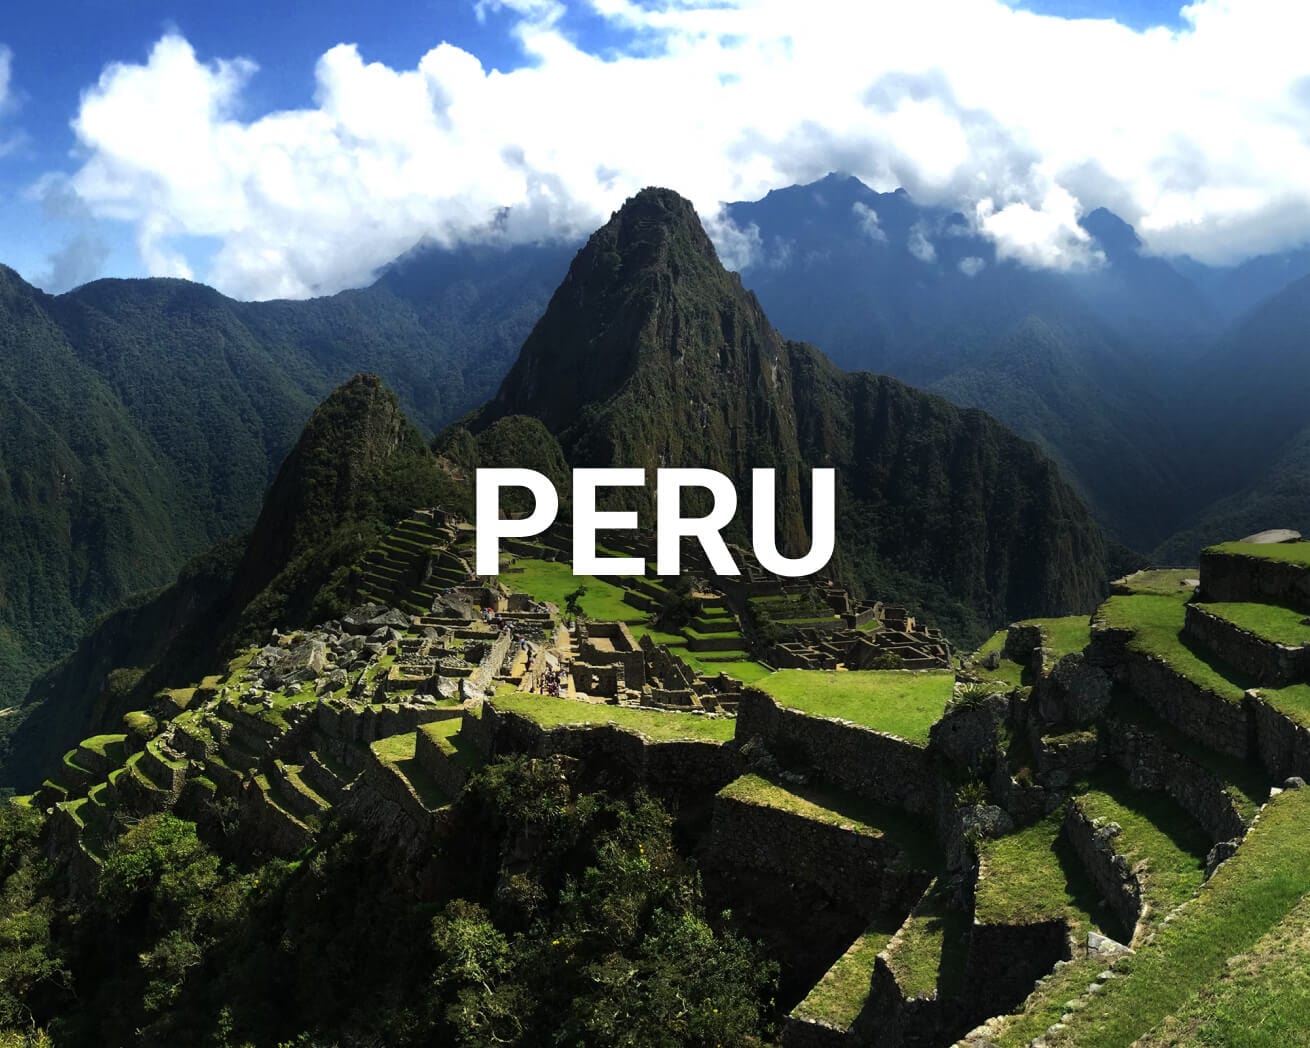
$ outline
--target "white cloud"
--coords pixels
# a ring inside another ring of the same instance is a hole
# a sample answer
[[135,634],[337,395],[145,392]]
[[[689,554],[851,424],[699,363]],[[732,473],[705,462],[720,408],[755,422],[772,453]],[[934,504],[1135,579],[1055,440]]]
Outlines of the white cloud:
[[1036,207],[1022,199],[998,207],[990,197],[978,202],[975,213],[980,230],[995,240],[999,258],[1013,258],[1029,266],[1066,269],[1094,267],[1104,262],[1104,255],[1093,247],[1090,236],[1078,223],[1078,201],[1059,185],[1051,187]]
[[960,260],[958,267],[961,273],[968,277],[972,278],[982,271],[986,267],[986,263],[983,258],[976,256],[969,256]]
[[802,20],[789,0],[589,0],[593,15],[638,44],[629,56],[597,58],[569,41],[557,0],[478,0],[477,11],[507,14],[531,64],[508,73],[489,71],[471,53],[440,43],[407,71],[367,62],[352,45],[333,47],[318,62],[314,106],[252,118],[243,113],[255,65],[239,57],[202,62],[177,35],[161,39],[144,65],[112,64],[85,94],[74,125],[85,161],[70,180],[96,216],[131,221],[151,272],[186,272],[178,237],[208,237],[218,244],[211,270],[198,275],[237,295],[298,296],[365,282],[373,270],[424,237],[440,242],[485,235],[499,208],[512,209],[494,235],[518,240],[585,233],[643,184],[669,185],[691,198],[702,215],[715,216],[722,200],[757,198],[768,190],[842,169],[883,191],[904,185],[916,199],[972,213],[1001,255],[1033,265],[1095,265],[1076,218],[1103,203],[1134,224],[1151,252],[1188,252],[1217,263],[1310,240],[1310,85],[1304,61],[1310,6],[1301,0],[1202,0],[1183,9],[1183,28],[1137,32],[1108,20],[1066,20],[1013,9],[999,0],[926,0],[894,5],[855,0],[810,0]]
[[932,242],[928,239],[922,223],[916,223],[910,230],[907,245],[912,256],[923,263],[931,263],[936,261],[936,250]]
[[856,218],[857,223],[863,233],[875,242],[886,242],[887,238],[885,232],[881,229],[876,211],[872,208],[860,201],[855,201],[852,206],[852,210]]
[[713,242],[721,262],[727,269],[740,272],[764,260],[760,231],[756,224],[750,223],[744,229],[736,224],[727,213],[724,207],[714,213],[702,218],[702,224]]

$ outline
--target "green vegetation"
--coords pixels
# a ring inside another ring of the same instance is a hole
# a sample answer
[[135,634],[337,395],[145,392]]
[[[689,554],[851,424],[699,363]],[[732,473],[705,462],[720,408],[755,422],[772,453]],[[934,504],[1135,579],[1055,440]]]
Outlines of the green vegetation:
[[547,729],[559,726],[587,724],[598,725],[609,724],[635,731],[654,741],[688,740],[727,741],[733,737],[736,721],[731,719],[683,712],[637,709],[522,693],[501,693],[490,702],[499,710],[527,717]]
[[1229,958],[1214,984],[1200,989],[1174,1013],[1137,1042],[1143,1048],[1164,1048],[1168,1045],[1188,1044],[1222,1046],[1226,1048],[1281,1048],[1301,1042],[1310,1026],[1310,896],[1305,896],[1289,915],[1249,949]]
[[921,744],[928,742],[930,726],[940,718],[952,696],[954,674],[949,671],[826,671],[782,670],[760,680],[755,685],[783,705],[815,716],[844,719]]
[[1184,602],[1174,597],[1154,595],[1113,596],[1102,606],[1098,614],[1108,627],[1135,631],[1129,648],[1164,660],[1183,677],[1229,701],[1241,702],[1245,688],[1228,668],[1218,665],[1204,653],[1194,649],[1181,633],[1185,617]]
[[975,921],[986,924],[1021,924],[1062,918],[1067,920],[1074,934],[1080,937],[1100,926],[1094,915],[1102,904],[1063,834],[1063,811],[1058,811],[1038,822],[1001,838],[982,840],[978,846],[985,876],[980,880],[976,894]]
[[1265,640],[1284,645],[1295,647],[1310,644],[1310,627],[1304,612],[1268,604],[1227,602],[1223,603],[1198,603],[1197,607],[1241,629]]
[[1195,582],[1199,577],[1199,568],[1186,568],[1182,569],[1148,569],[1137,572],[1125,578],[1124,584],[1132,594],[1163,595],[1190,598],[1195,588]]
[[632,624],[645,623],[650,615],[623,601],[624,590],[620,586],[592,576],[575,576],[568,562],[524,558],[516,561],[513,566],[521,570],[503,575],[501,581],[514,590],[528,594],[536,600],[551,602],[561,609],[565,607],[568,596],[582,586],[587,590],[580,600],[583,612],[587,618],[600,621],[618,621]]
[[[1024,620],[1020,625],[1037,625],[1041,627],[1046,646],[1052,648],[1057,656],[1082,652],[1090,641],[1090,620],[1082,615],[1056,618],[1044,618]],[[990,670],[981,665],[982,659],[991,653],[1003,651],[1009,630],[1000,630],[993,634],[979,650],[971,672],[987,680],[1013,688],[1023,685],[1026,667],[1003,656],[997,669]]]
[[892,921],[885,921],[875,924],[865,931],[837,961],[791,1013],[798,1018],[823,1022],[843,1031],[857,1018],[868,996],[876,957],[886,946],[897,929]]
[[1256,544],[1254,543],[1228,542],[1207,548],[1204,552],[1208,554],[1216,553],[1237,556],[1242,556],[1293,564],[1310,566],[1310,542]]
[[1079,793],[1074,802],[1087,817],[1117,823],[1123,831],[1114,841],[1115,852],[1125,856],[1130,867],[1143,860],[1148,864],[1144,876],[1144,900],[1151,909],[1150,919],[1155,924],[1193,895],[1204,879],[1205,859],[1212,842],[1196,823],[1165,792],[1132,790],[1120,775],[1098,777],[1087,790]]
[[958,992],[962,984],[966,951],[964,939],[969,923],[969,914],[949,907],[945,890],[935,882],[912,911],[888,952],[889,965],[903,991],[910,997],[950,996]]
[[[1186,1006],[1196,994],[1205,992],[1223,976],[1227,959],[1247,952],[1289,915],[1305,894],[1305,871],[1310,864],[1310,837],[1303,830],[1310,813],[1310,790],[1285,792],[1270,802],[1236,854],[1201,889],[1197,898],[1160,929],[1154,939],[1116,967],[1118,976],[1071,1018],[1068,1029],[1051,1043],[1078,1045],[1082,1048],[1117,1048],[1151,1032],[1164,1018]],[[1233,1014],[1215,1017],[1223,1022]],[[1299,1007],[1294,994],[1291,1007]]]
[[1278,688],[1259,688],[1261,697],[1268,705],[1303,727],[1310,728],[1310,684],[1297,684]]
[[416,737],[414,731],[395,735],[374,741],[369,745],[373,752],[383,763],[394,763],[413,759],[415,755]]

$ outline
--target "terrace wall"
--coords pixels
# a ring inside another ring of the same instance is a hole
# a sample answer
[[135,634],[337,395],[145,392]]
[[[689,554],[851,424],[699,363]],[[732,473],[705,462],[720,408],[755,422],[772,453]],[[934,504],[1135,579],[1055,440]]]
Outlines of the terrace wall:
[[[678,800],[716,792],[741,774],[741,760],[735,748],[715,741],[683,740],[652,741],[631,730],[606,724],[560,726],[547,729],[527,717],[498,710],[490,702],[483,707],[481,731],[491,736],[489,755],[519,753],[535,756],[562,755],[583,761],[590,776],[601,776],[634,787],[643,787],[664,798]],[[473,718],[465,718],[465,731]],[[604,707],[599,708],[597,716],[604,716]],[[485,737],[473,744],[485,745]]]
[[923,892],[930,878],[926,872],[913,869],[899,846],[891,838],[874,836],[763,805],[720,795],[715,798],[711,826],[705,849],[705,863],[721,868],[741,867],[816,887],[835,904],[871,918],[875,913],[909,909]]
[[1064,829],[1079,860],[1131,942],[1142,915],[1143,905],[1143,886],[1139,877],[1129,866],[1124,856],[1116,851],[1114,844],[1115,838],[1106,832],[1105,827],[1099,828],[1074,802],[1068,808],[1064,823]]
[[743,742],[758,736],[781,762],[793,768],[802,767],[827,781],[868,799],[925,816],[934,815],[939,783],[926,749],[900,738],[842,720],[827,719],[780,707],[771,697],[758,689],[746,688],[739,703],[736,739]]
[[1200,560],[1200,590],[1203,600],[1217,602],[1244,602],[1280,604],[1310,613],[1310,565],[1302,565],[1260,557],[1203,551]]
[[1130,784],[1137,789],[1164,790],[1195,820],[1216,843],[1242,837],[1246,830],[1246,824],[1222,780],[1213,772],[1187,757],[1172,750],[1158,735],[1122,721],[1112,719],[1105,724],[1109,755],[1128,775]]
[[1280,686],[1310,680],[1310,645],[1294,647],[1277,643],[1258,636],[1197,605],[1190,604],[1185,607],[1186,616],[1184,632],[1222,660],[1263,685]]

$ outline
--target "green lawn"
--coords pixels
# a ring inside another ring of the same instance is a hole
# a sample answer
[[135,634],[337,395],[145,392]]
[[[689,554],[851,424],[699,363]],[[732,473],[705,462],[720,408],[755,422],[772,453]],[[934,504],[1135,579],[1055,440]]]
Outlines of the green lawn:
[[1181,1044],[1224,1046],[1228,1048],[1275,1048],[1304,1043],[1310,1026],[1310,896],[1305,897],[1287,917],[1249,950],[1230,958],[1217,982],[1200,990],[1177,1011],[1138,1043],[1144,1048],[1159,1048]]
[[1258,544],[1254,543],[1229,542],[1208,548],[1204,553],[1217,553],[1240,556],[1245,556],[1296,564],[1310,566],[1310,542]]
[[927,997],[935,994],[945,999],[955,994],[962,983],[965,957],[964,938],[969,922],[967,913],[946,906],[945,892],[933,884],[915,908],[888,954],[889,965],[905,995],[913,997]]
[[1271,642],[1294,647],[1310,644],[1310,628],[1306,613],[1269,604],[1255,603],[1227,602],[1223,603],[1202,603],[1195,605],[1239,628]]
[[416,733],[410,732],[395,735],[374,741],[370,745],[371,750],[383,763],[393,763],[411,759],[415,756],[416,740]]
[[496,696],[490,703],[498,710],[528,717],[544,728],[584,724],[599,725],[609,723],[638,732],[655,741],[687,740],[726,741],[733,737],[736,724],[735,719],[671,711],[636,709],[523,693],[504,693]]
[[927,744],[930,726],[939,719],[952,696],[954,674],[950,671],[832,671],[787,669],[776,672],[756,682],[756,686],[774,698],[780,705],[820,717],[839,718],[899,736],[915,743]]
[[1290,719],[1304,727],[1310,728],[1310,684],[1297,684],[1279,688],[1260,688],[1260,695],[1267,704]]
[[[1187,598],[1191,596],[1195,588],[1194,583],[1199,577],[1199,568],[1185,568],[1183,569],[1148,569],[1134,573],[1124,580],[1128,589],[1135,594],[1166,595]],[[1190,579],[1194,585],[1186,584]]]
[[1061,918],[1067,919],[1077,938],[1084,938],[1087,931],[1100,926],[1095,915],[1103,906],[1062,832],[1063,810],[1003,838],[980,841],[979,850],[986,872],[976,891],[975,921],[985,924],[1022,924]]
[[1163,791],[1140,791],[1131,789],[1121,775],[1106,775],[1097,779],[1074,802],[1087,817],[1115,822],[1124,830],[1115,840],[1115,850],[1127,858],[1131,867],[1144,859],[1148,864],[1144,879],[1144,897],[1152,912],[1147,920],[1154,925],[1193,895],[1204,879],[1205,858],[1211,846],[1210,839],[1182,808]]
[[1135,635],[1128,645],[1130,649],[1162,658],[1183,677],[1229,701],[1241,702],[1247,685],[1236,672],[1217,663],[1190,647],[1181,634],[1185,616],[1184,603],[1172,597],[1153,595],[1112,596],[1097,613],[1109,627],[1134,630]]
[[[1285,792],[1270,802],[1238,851],[1200,890],[1199,896],[1158,932],[1155,939],[1115,966],[1118,976],[1071,1018],[1067,1028],[1049,1043],[1097,1048],[1120,1048],[1151,1032],[1171,1014],[1196,1009],[1201,1020],[1226,1025],[1251,1017],[1259,1030],[1260,1020],[1254,1018],[1255,999],[1230,998],[1231,1010],[1220,1014],[1196,996],[1207,993],[1225,974],[1229,958],[1238,958],[1258,945],[1285,920],[1306,894],[1310,851],[1310,836],[1304,829],[1310,818],[1310,789]],[[1304,977],[1291,990],[1299,1017],[1286,1039],[1277,1039],[1277,1024],[1286,1021],[1286,1015],[1275,1017],[1272,1041],[1217,1039],[1185,1042],[1229,1045],[1245,1043],[1304,1044]]]
[[537,600],[551,602],[563,610],[566,596],[582,586],[588,590],[579,602],[586,617],[598,621],[645,622],[650,615],[622,601],[624,590],[615,584],[590,576],[574,576],[570,564],[563,562],[528,559],[517,560],[515,567],[524,569],[521,573],[506,573],[499,579],[513,591],[526,593]]
[[895,920],[877,921],[863,933],[830,969],[791,1014],[799,1018],[825,1022],[839,1029],[846,1029],[858,1016],[869,993],[872,974],[877,956],[885,947],[897,929]]

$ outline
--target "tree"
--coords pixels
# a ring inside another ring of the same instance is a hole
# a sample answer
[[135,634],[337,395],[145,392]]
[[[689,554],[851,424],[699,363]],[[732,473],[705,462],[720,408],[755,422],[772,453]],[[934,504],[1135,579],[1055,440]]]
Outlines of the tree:
[[580,600],[587,594],[587,588],[584,584],[580,586],[565,596],[565,614],[574,619],[585,618],[585,613]]

